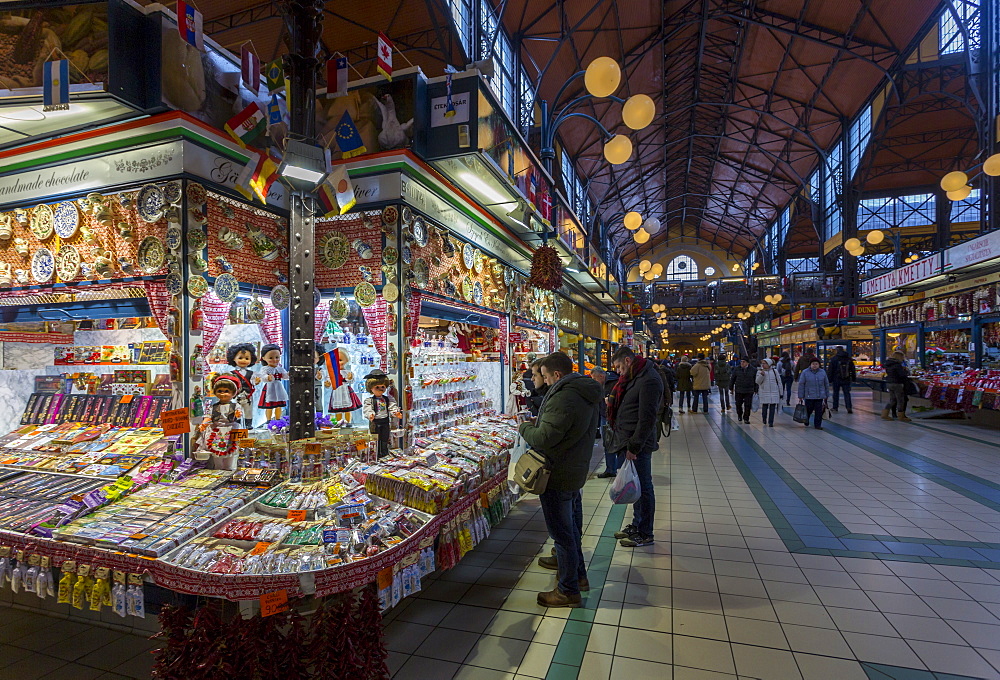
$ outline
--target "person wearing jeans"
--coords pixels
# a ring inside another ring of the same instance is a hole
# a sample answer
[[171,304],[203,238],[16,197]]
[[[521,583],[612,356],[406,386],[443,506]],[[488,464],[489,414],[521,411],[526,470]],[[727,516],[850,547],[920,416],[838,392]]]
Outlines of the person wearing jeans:
[[732,367],[726,362],[726,358],[724,354],[720,354],[716,362],[715,375],[715,381],[719,391],[720,408],[723,413],[732,408],[729,391],[731,383]]
[[676,382],[679,393],[679,401],[678,399],[679,412],[683,414],[685,411],[685,399],[687,402],[687,408],[691,407],[693,385],[692,376],[692,364],[688,361],[688,357],[686,354],[677,365],[675,371]]
[[800,402],[804,401],[806,408],[806,419],[804,425],[808,427],[811,415],[815,414],[814,424],[816,429],[822,430],[823,411],[825,407],[825,403],[829,396],[830,386],[826,372],[820,366],[820,360],[814,357],[810,362],[809,367],[802,372],[799,377],[798,396]]
[[756,370],[751,366],[749,360],[745,357],[741,357],[739,366],[732,370],[732,385],[735,396],[737,420],[743,423],[749,423],[753,396],[756,390]]
[[897,351],[888,359],[884,363],[886,386],[889,393],[889,402],[882,412],[881,416],[883,420],[891,420],[896,417],[903,422],[908,422],[912,420],[905,414],[908,403],[906,388],[909,381],[909,370],[905,363],[905,354]]
[[708,412],[708,398],[711,385],[711,368],[703,353],[699,353],[697,361],[692,367],[691,372],[692,386],[694,394],[694,402],[691,412],[697,414],[699,398],[702,400],[705,414]]
[[[574,593],[580,599],[581,586],[587,582],[586,564],[582,552],[582,496],[580,490],[568,491],[548,488],[538,496],[548,532],[555,545],[555,554],[558,577],[557,590],[571,600]],[[542,596],[546,593],[539,593],[539,604],[542,604]]]
[[851,384],[856,378],[856,364],[844,348],[839,348],[836,354],[830,361],[828,373],[833,393],[833,412],[838,412],[840,391],[843,391],[844,403],[848,414],[852,414]]
[[784,399],[787,405],[790,405],[790,401],[792,394],[792,389],[795,378],[795,369],[788,352],[783,352],[779,361],[777,367],[783,390]]

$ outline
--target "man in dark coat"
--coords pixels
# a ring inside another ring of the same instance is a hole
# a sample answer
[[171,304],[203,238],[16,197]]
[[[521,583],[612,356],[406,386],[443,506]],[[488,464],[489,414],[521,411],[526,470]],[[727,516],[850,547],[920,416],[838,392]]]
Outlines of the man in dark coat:
[[589,589],[581,542],[582,536],[581,524],[576,518],[582,515],[582,499],[580,491],[587,479],[598,418],[598,407],[603,394],[602,387],[593,379],[574,372],[572,360],[563,352],[555,352],[541,360],[540,371],[548,386],[536,423],[522,423],[518,430],[530,447],[545,456],[551,473],[545,490],[539,497],[548,532],[554,541],[559,577],[557,587],[551,591],[538,593],[537,604],[548,607],[581,607],[581,591]]
[[851,384],[856,380],[856,365],[845,349],[841,347],[829,363],[827,370],[833,393],[833,402],[832,411],[837,413],[839,405],[839,395],[843,390],[844,402],[848,414],[852,414]]
[[615,534],[623,547],[638,547],[652,544],[655,501],[651,467],[652,452],[658,449],[658,416],[663,398],[664,387],[658,371],[651,360],[639,357],[628,347],[619,347],[612,358],[612,364],[620,376],[608,400],[608,421],[612,429],[609,446],[612,451],[634,463],[641,487],[641,497],[633,505],[633,522]]
[[753,395],[757,389],[756,378],[756,370],[751,365],[748,357],[742,357],[739,366],[733,369],[731,382],[735,398],[737,421],[749,424]]

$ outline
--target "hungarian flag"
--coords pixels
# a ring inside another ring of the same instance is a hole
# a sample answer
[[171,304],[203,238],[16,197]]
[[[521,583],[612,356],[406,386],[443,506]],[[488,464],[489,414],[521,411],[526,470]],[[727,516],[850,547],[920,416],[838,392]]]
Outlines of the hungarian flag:
[[256,137],[264,132],[267,124],[265,116],[256,102],[251,102],[245,109],[225,123],[225,129],[241,146],[245,146]]
[[282,58],[279,58],[269,63],[265,71],[266,83],[269,93],[274,93],[279,91],[285,87],[285,83]]
[[342,153],[342,158],[346,159],[366,153],[367,149],[361,136],[349,112],[345,110],[336,128],[336,138],[338,146]]
[[176,10],[178,31],[182,39],[200,50],[204,50],[203,39],[203,14],[190,5],[183,0],[177,0]]
[[236,187],[247,199],[254,195],[263,202],[267,203],[267,196],[271,186],[277,178],[277,171],[280,161],[270,153],[262,154],[253,152],[250,159],[237,178]]
[[352,184],[345,165],[338,165],[333,170],[331,174],[321,187],[319,193],[319,199],[324,209],[324,216],[335,214],[343,214],[351,210],[357,203]]
[[69,63],[67,59],[53,61],[46,61],[43,66],[43,106],[49,107],[69,105],[70,80],[69,75]]
[[394,46],[387,36],[379,31],[377,45],[377,71],[391,82],[393,69],[392,64],[392,53]]
[[260,84],[260,79],[261,63],[257,55],[245,46],[241,48],[241,75],[243,85],[250,91],[255,94],[259,94]]
[[346,57],[339,55],[332,58],[327,61],[327,91],[326,96],[329,98],[343,96],[347,94],[348,80],[348,61]]

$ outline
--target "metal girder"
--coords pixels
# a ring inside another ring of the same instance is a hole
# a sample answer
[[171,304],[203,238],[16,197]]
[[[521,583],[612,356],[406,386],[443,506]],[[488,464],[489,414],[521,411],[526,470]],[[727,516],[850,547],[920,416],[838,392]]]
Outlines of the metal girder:
[[214,18],[206,18],[203,22],[203,30],[206,35],[217,35],[225,31],[244,27],[281,16],[277,2],[270,1],[251,7],[245,8]]

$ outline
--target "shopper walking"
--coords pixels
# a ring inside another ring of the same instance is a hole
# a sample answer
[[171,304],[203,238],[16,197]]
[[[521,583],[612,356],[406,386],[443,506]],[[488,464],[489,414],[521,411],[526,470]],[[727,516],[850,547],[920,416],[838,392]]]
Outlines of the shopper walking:
[[612,358],[612,364],[620,377],[608,400],[608,422],[612,429],[610,440],[612,449],[622,457],[634,462],[640,484],[641,497],[633,505],[633,521],[614,535],[624,547],[638,547],[653,544],[653,525],[655,502],[651,465],[652,452],[657,450],[656,420],[663,394],[664,387],[657,371],[650,361],[639,357],[628,347],[619,347]]
[[777,367],[781,381],[786,405],[790,405],[790,401],[792,393],[792,388],[795,378],[795,371],[788,352],[783,352]]
[[661,380],[663,384],[663,397],[658,415],[658,440],[665,433],[669,436],[670,429],[672,424],[672,416],[673,394],[676,383],[675,375],[673,369],[665,362],[654,362],[654,365],[657,369]]
[[732,376],[732,387],[734,391],[737,421],[748,424],[752,407],[752,397],[756,390],[756,370],[751,366],[748,357],[741,357],[739,366],[733,369]]
[[803,371],[807,369],[811,364],[813,360],[817,360],[812,350],[807,350],[799,359],[796,363],[795,368],[795,380],[798,381]]
[[829,364],[828,371],[833,393],[833,401],[832,412],[838,412],[840,391],[843,391],[844,403],[848,414],[852,414],[851,385],[856,378],[856,366],[854,360],[850,357],[845,348],[839,348]]
[[675,371],[677,383],[677,389],[679,393],[678,406],[679,413],[685,413],[685,398],[689,409],[691,407],[693,384],[691,374],[692,366],[687,355],[684,355],[681,360],[677,365]]
[[804,425],[808,427],[810,418],[815,413],[814,423],[816,429],[822,430],[823,413],[830,390],[830,384],[826,371],[821,368],[820,360],[814,357],[808,368],[800,374],[798,386],[798,399],[806,405],[806,419]]
[[709,394],[711,387],[711,368],[703,353],[697,354],[697,362],[692,366],[691,371],[692,386],[694,402],[690,412],[697,413],[699,398],[702,400],[704,413],[708,413],[708,404]]
[[909,370],[905,363],[905,354],[897,351],[888,359],[884,362],[885,378],[889,395],[889,403],[883,410],[881,416],[883,420],[891,420],[897,417],[903,422],[908,422],[912,420],[905,414],[908,403],[907,386],[909,379]]
[[762,421],[765,426],[773,427],[775,414],[782,399],[782,387],[779,375],[771,359],[764,358],[755,380],[758,387],[758,396],[760,401]]
[[720,354],[716,362],[715,371],[715,382],[718,387],[720,403],[722,413],[726,413],[727,409],[731,409],[730,390],[732,374],[732,368],[726,360],[725,354]]
[[541,360],[540,371],[548,388],[536,423],[521,423],[519,431],[529,445],[546,457],[550,471],[547,488],[539,497],[547,529],[554,542],[559,577],[557,587],[551,591],[538,593],[537,604],[547,607],[581,607],[581,591],[590,590],[582,550],[582,500],[580,490],[584,485],[588,474],[598,416],[598,407],[603,391],[596,381],[573,371],[573,362],[565,353],[555,352]]
[[[602,398],[598,407],[601,426],[601,438],[605,453],[605,470],[597,475],[598,478],[611,478],[616,476],[619,465],[618,456],[608,448],[610,429],[607,424],[607,398],[619,378],[618,374],[612,370],[606,372],[602,369],[594,369],[590,374],[603,388]],[[604,374],[602,380],[600,373]]]

